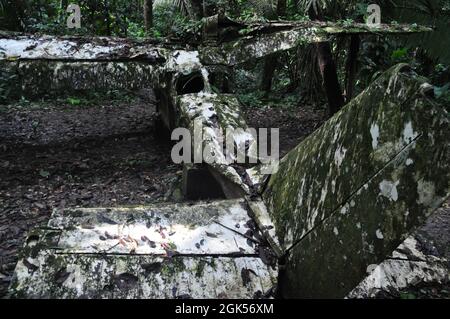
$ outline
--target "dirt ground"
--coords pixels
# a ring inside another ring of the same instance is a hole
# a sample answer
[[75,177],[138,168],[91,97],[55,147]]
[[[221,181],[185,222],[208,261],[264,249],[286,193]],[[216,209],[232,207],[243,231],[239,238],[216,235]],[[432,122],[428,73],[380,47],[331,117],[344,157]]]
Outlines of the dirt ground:
[[[45,109],[37,107],[31,110],[9,108],[0,112],[0,297],[5,294],[16,263],[18,250],[22,245],[27,231],[40,225],[45,225],[53,209],[64,207],[88,207],[132,205],[144,204],[163,200],[170,195],[171,187],[179,178],[181,167],[172,163],[170,157],[171,145],[160,139],[153,128],[155,110],[143,101],[138,100],[129,105],[113,105],[103,104],[82,110],[69,105],[62,105],[58,108],[46,104]],[[40,124],[33,132],[28,124],[38,121]]]
[[250,108],[245,110],[246,115],[249,127],[257,129],[262,128],[280,128],[280,157],[282,157],[299,144],[303,140],[323,124],[327,117],[325,109],[323,108],[318,109],[310,105],[303,105],[295,110],[284,110],[270,107],[261,109],[257,108]]
[[[54,103],[39,104],[28,106],[0,106],[0,298],[5,295],[17,260],[17,255],[28,230],[40,225],[45,225],[53,209],[65,207],[85,207],[137,205],[173,199],[172,193],[181,175],[181,167],[172,163],[170,157],[171,144],[155,131],[155,109],[152,105],[152,100],[145,96],[140,96],[131,102],[112,102],[107,101],[91,106]],[[285,154],[321,125],[326,118],[325,112],[309,106],[302,106],[294,111],[288,112],[272,108],[246,110],[249,127],[280,127],[281,156]],[[450,212],[448,207],[438,214],[435,221],[424,230],[424,239],[439,242],[429,247],[439,247],[438,254],[449,256]]]

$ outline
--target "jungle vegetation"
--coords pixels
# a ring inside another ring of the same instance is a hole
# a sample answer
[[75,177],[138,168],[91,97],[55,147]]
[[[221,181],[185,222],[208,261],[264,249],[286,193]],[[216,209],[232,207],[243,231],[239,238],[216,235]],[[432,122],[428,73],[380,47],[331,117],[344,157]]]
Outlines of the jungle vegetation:
[[[284,99],[297,103],[300,91],[301,99],[318,101],[323,94],[317,94],[325,88],[325,93],[329,94],[331,86],[333,105],[328,105],[332,114],[385,70],[398,62],[407,62],[421,75],[431,78],[437,96],[450,102],[450,38],[447,31],[450,26],[450,0],[166,0],[0,0],[0,30],[42,34],[127,37],[140,39],[169,37],[178,41],[189,42],[199,38],[201,19],[219,12],[240,21],[298,20],[303,21],[312,20],[336,21],[348,24],[364,21],[367,14],[367,6],[372,3],[381,5],[382,23],[405,23],[435,26],[435,32],[410,36],[385,37],[376,35],[362,38],[354,37],[336,38],[333,42],[322,45],[306,45],[294,50],[267,57],[261,61],[256,61],[249,67],[259,70],[258,85],[254,87],[240,86],[240,78],[236,77],[236,87],[241,89],[241,99],[249,105],[258,106],[261,98]],[[66,10],[70,3],[79,4],[82,14],[82,28],[69,30],[65,27],[68,14]],[[334,74],[324,75],[324,70],[328,68],[330,62]]]

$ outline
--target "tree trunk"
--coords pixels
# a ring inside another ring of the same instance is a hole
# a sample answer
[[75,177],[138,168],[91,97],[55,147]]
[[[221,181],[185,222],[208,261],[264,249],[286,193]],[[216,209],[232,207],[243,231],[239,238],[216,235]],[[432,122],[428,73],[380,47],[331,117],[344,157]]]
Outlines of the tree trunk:
[[108,1],[105,1],[104,4],[105,19],[106,27],[106,32],[107,36],[111,36],[112,33],[111,28],[110,10],[110,5]]
[[324,86],[328,100],[329,112],[331,116],[340,110],[344,104],[344,100],[339,82],[335,63],[332,56],[332,52],[330,44],[327,42],[321,42],[316,44],[317,54],[319,66],[323,81]]
[[[262,80],[261,85],[261,90],[265,92],[266,94],[270,92],[272,88],[272,84],[274,75],[278,62],[278,58],[275,54],[264,58],[264,68]],[[278,0],[277,5],[276,18],[286,15],[287,0]]]
[[152,0],[144,0],[144,22],[145,28],[147,33],[149,33],[153,26],[153,7]]
[[266,94],[270,92],[272,87],[273,78],[276,68],[278,61],[277,56],[273,54],[264,58],[264,67],[262,79],[261,84],[261,90],[265,92]]
[[353,98],[354,92],[354,88],[356,75],[358,67],[358,54],[360,46],[360,39],[358,35],[352,35],[350,45],[348,58],[346,64],[346,93],[345,91],[346,98],[346,102],[349,102]]
[[[345,103],[338,77],[336,65],[333,59],[331,47],[329,42],[320,42],[316,44],[317,55],[319,66],[323,81],[324,88],[328,99],[329,114],[332,115],[339,111]],[[320,12],[316,12],[312,5],[309,11],[309,15],[312,20],[323,20]]]
[[60,10],[59,15],[60,15],[59,19],[61,24],[65,24],[66,15],[66,11],[68,6],[68,0],[61,0],[60,3]]
[[277,13],[278,17],[282,17],[286,15],[287,5],[287,0],[278,0],[277,3]]

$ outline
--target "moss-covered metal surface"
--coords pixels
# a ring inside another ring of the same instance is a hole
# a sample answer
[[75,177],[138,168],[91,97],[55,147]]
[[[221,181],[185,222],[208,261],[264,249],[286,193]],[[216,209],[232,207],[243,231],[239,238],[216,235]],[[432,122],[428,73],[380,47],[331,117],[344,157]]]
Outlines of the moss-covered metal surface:
[[398,65],[381,76],[360,95],[281,161],[279,172],[270,179],[264,198],[275,224],[278,237],[283,248],[289,250],[286,275],[283,281],[283,293],[289,297],[343,297],[364,277],[367,265],[379,263],[399,245],[413,228],[417,226],[442,203],[449,193],[450,168],[449,153],[449,117],[444,108],[427,96],[431,86],[409,70],[408,65]]
[[24,97],[30,98],[53,94],[64,91],[69,94],[87,89],[95,90],[120,89],[137,89],[147,86],[157,86],[164,77],[164,73],[181,72],[186,75],[192,68],[193,64],[207,66],[227,65],[232,66],[253,59],[262,57],[276,52],[290,49],[302,43],[311,43],[328,40],[332,35],[366,34],[389,34],[427,32],[430,28],[419,26],[397,25],[382,25],[376,28],[370,28],[362,24],[347,25],[336,23],[306,22],[301,23],[291,22],[273,22],[247,25],[239,24],[240,31],[228,41],[217,45],[212,44],[204,45],[198,44],[188,45],[150,40],[143,41],[106,37],[65,37],[5,34],[0,34],[0,62],[11,76],[7,77],[8,86],[19,88],[8,94],[10,98]]
[[338,36],[357,34],[403,34],[423,32],[431,32],[431,28],[422,26],[400,25],[391,25],[383,24],[377,27],[370,27],[361,23],[355,23],[351,25],[344,25],[343,23],[321,22],[314,21],[302,22],[284,22],[263,23],[259,23],[248,25],[239,31],[242,37],[216,46],[203,47],[199,49],[202,62],[209,65],[215,64],[236,65],[247,61],[251,58],[259,58],[277,52],[291,49],[301,44],[329,41],[332,36]]
[[376,298],[381,294],[391,294],[394,296],[401,290],[406,288],[419,287],[422,285],[430,284],[434,285],[439,284],[445,286],[450,283],[450,274],[448,270],[448,260],[437,257],[429,253],[424,252],[417,240],[414,236],[410,236],[384,261],[378,265],[373,265],[367,269],[369,275],[354,289],[350,293],[347,298]]
[[247,213],[247,209],[244,201],[219,201],[209,204],[198,203],[194,206],[182,205],[159,205],[133,208],[77,209],[54,213],[48,225],[53,229],[61,229],[61,234],[56,248],[67,253],[122,253],[164,255],[168,253],[185,255],[190,254],[230,255],[237,254],[256,254],[254,245],[249,245],[244,235],[246,230],[245,226],[250,219]]
[[[234,95],[209,93],[199,93],[179,96],[176,101],[180,115],[180,125],[190,129],[193,145],[193,155],[197,154],[201,158],[210,158],[208,165],[215,171],[222,175],[230,182],[242,189],[242,194],[250,193],[249,186],[245,184],[243,178],[232,165],[240,158],[252,158],[256,164],[256,150],[257,144],[256,137],[249,132],[246,122],[240,110],[240,104]],[[200,140],[201,143],[194,144],[196,131],[198,128],[203,136]],[[238,147],[242,155],[235,152]],[[227,143],[230,143],[232,147],[228,147]],[[247,144],[248,148],[244,148]]]
[[[449,115],[429,95],[430,85],[408,70],[407,66],[401,65],[388,71],[321,128],[282,160],[279,172],[272,177],[263,196],[266,206],[256,201],[250,204],[252,215],[278,256],[288,253],[280,289],[285,297],[343,297],[363,279],[368,265],[379,263],[405,239],[409,231],[420,223],[449,195]],[[12,297],[105,298],[165,298],[169,297],[246,298],[262,295],[275,284],[276,267],[267,265],[266,253],[251,246],[260,241],[244,232],[247,207],[242,201],[195,206],[119,209],[72,210],[54,214],[48,228],[31,234],[16,269],[12,290]],[[11,87],[16,87],[20,93],[111,87],[125,88],[149,85],[164,93],[160,111],[168,117],[167,126],[177,123],[193,131],[193,122],[198,118],[206,128],[206,145],[212,145],[213,152],[225,158],[225,152],[217,147],[224,138],[215,129],[247,127],[233,96],[213,93],[209,81],[208,65],[233,65],[307,42],[325,41],[332,35],[359,33],[404,33],[430,31],[425,28],[409,28],[402,26],[368,29],[362,26],[347,26],[324,24],[290,25],[281,23],[271,32],[266,31],[275,25],[249,26],[241,38],[217,46],[196,48],[130,47],[125,43],[74,43],[46,38],[35,43],[30,39],[12,42],[0,54],[0,62],[10,77]],[[242,195],[250,193],[249,185],[229,162],[222,161],[209,165],[215,179],[229,181],[243,190]],[[199,73],[204,86],[195,93],[179,90],[179,81],[187,80],[182,89]],[[262,187],[265,177],[255,169],[247,171],[247,180]],[[234,136],[235,142],[251,139],[246,133]],[[78,58],[73,51],[78,48],[82,50]]]
[[[148,256],[141,256],[58,254],[51,250],[43,250],[34,258],[30,258],[19,261],[15,274],[16,278],[12,286],[11,298],[90,299],[243,299],[260,298],[272,288],[276,282],[276,273],[268,268],[259,258],[201,257],[182,257],[164,258]],[[241,276],[243,272],[248,274],[248,278]]]
[[253,198],[247,197],[247,202],[250,210],[249,212],[251,217],[254,219],[265,238],[278,258],[283,258],[283,250],[280,246],[276,233],[276,227],[272,220],[270,215],[264,202],[260,197]]
[[[160,205],[115,209],[77,209],[54,212],[47,228],[36,230],[30,233],[17,265],[10,291],[13,298],[261,298],[276,285],[277,266],[259,257],[257,236],[249,235],[250,218],[244,200],[208,203]],[[256,234],[258,229],[253,229],[252,233]]]
[[[351,25],[344,23],[309,21],[304,22],[286,21],[257,22],[249,24],[238,23],[227,20],[233,24],[236,32],[230,32],[223,46],[208,53],[208,47],[203,47],[197,43],[193,43],[188,46],[198,47],[199,45],[203,64],[220,64],[222,60],[216,55],[221,52],[232,59],[226,59],[233,64],[238,60],[242,60],[247,53],[246,59],[256,58],[255,54],[262,52],[261,48],[274,51],[283,50],[288,46],[296,45],[300,42],[312,43],[327,40],[330,35],[368,34],[372,33],[385,34],[403,34],[433,31],[430,27],[401,24],[382,24],[376,27],[370,27],[361,23],[352,23]],[[58,37],[45,35],[41,36],[0,33],[0,60],[26,59],[31,60],[91,60],[117,61],[124,60],[140,60],[153,63],[165,60],[164,50],[186,49],[186,45],[179,43],[171,43],[170,38],[164,41],[150,40],[140,41],[109,37]],[[217,32],[228,30],[226,26],[216,25]],[[212,54],[220,60],[211,60]],[[241,48],[242,54],[235,50]],[[272,42],[272,48],[267,44]],[[236,53],[234,59],[232,53]],[[220,21],[216,18],[215,23]]]
[[85,92],[105,92],[111,90],[136,90],[149,87],[154,75],[154,67],[150,64],[139,62],[83,62],[21,61],[16,64],[14,81],[18,82],[18,92],[11,92],[20,97],[21,96],[29,98],[41,98],[44,96],[61,96]]
[[163,46],[147,41],[135,41],[128,39],[124,39],[108,37],[60,37],[45,35],[26,35],[0,34],[0,60],[50,60],[83,61],[141,60],[145,60],[149,62],[154,62],[162,59],[160,51]]
[[[43,96],[82,93],[88,91],[100,92],[115,89],[134,90],[152,86],[157,92],[159,103],[158,110],[164,123],[171,129],[182,126],[189,128],[193,127],[193,121],[201,117],[207,146],[217,155],[218,160],[209,166],[213,174],[229,195],[234,198],[248,193],[248,186],[243,182],[241,177],[231,165],[233,161],[225,161],[226,154],[218,148],[222,136],[217,132],[228,127],[245,129],[247,126],[240,112],[240,105],[233,95],[221,95],[213,93],[210,85],[208,68],[202,64],[198,50],[191,49],[169,48],[160,45],[131,43],[118,39],[68,39],[44,36],[40,37],[22,37],[0,39],[3,46],[0,52],[0,63],[4,66],[1,77],[8,80],[5,84],[10,88],[8,96],[12,98],[39,98]],[[196,94],[186,94],[185,87],[197,75],[203,88],[198,89]],[[249,140],[253,140],[252,136],[243,132],[234,132],[235,144]]]
[[[80,93],[88,90],[101,91],[116,89],[126,89],[133,90],[151,86],[156,90],[159,102],[158,110],[164,123],[171,129],[181,122],[191,130],[193,121],[203,116],[204,132],[207,141],[202,145],[210,148],[210,154],[215,154],[216,160],[208,167],[228,198],[233,198],[249,194],[248,180],[252,181],[254,171],[250,171],[244,176],[240,175],[227,159],[236,159],[220,147],[224,139],[218,131],[229,128],[246,130],[247,126],[240,112],[239,104],[233,96],[216,94],[211,91],[209,67],[214,70],[217,65],[233,65],[280,51],[292,48],[302,42],[326,41],[328,36],[335,34],[368,33],[404,33],[428,31],[428,28],[384,25],[379,28],[372,29],[356,24],[352,26],[314,22],[303,23],[287,22],[249,24],[247,26],[236,24],[241,30],[237,38],[217,46],[170,46],[163,43],[135,42],[122,39],[104,38],[80,38],[41,36],[3,36],[0,40],[0,61],[5,67],[7,86],[12,88],[7,95],[13,98],[27,97],[32,98],[48,95]],[[233,133],[234,144],[245,143],[251,147],[244,156],[255,159],[256,147],[255,138],[250,134],[241,131]],[[203,87],[192,92],[182,91],[196,76],[200,76]]]

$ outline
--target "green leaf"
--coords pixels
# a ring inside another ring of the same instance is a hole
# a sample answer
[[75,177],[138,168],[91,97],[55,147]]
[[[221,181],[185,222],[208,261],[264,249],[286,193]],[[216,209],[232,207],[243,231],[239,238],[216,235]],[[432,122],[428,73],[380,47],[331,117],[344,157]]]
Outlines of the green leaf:
[[67,98],[67,102],[72,105],[79,105],[81,104],[81,100],[76,98],[69,98],[71,97]]
[[394,51],[393,50],[392,56],[391,54],[392,59],[397,60],[404,58],[407,54],[408,53],[408,49],[406,48],[401,48]]

